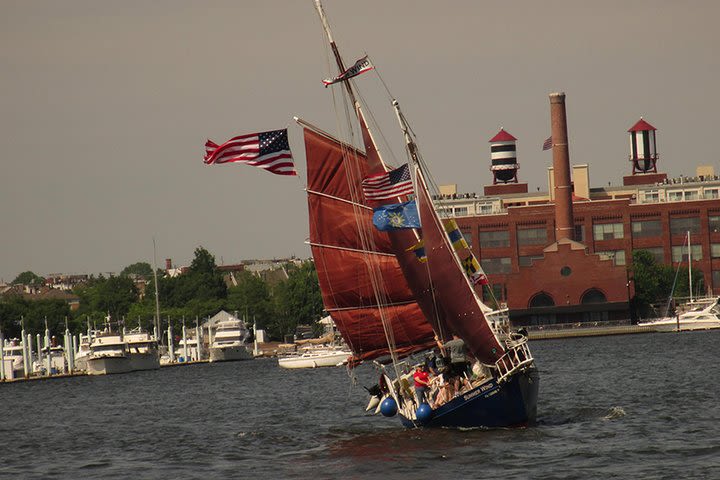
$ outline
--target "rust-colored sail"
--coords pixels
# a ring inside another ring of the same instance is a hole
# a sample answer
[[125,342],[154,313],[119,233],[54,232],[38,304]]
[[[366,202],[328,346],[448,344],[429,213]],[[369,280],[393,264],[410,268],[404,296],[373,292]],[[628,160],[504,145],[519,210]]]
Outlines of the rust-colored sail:
[[307,183],[311,248],[317,271],[324,304],[354,355],[354,362],[381,357],[390,353],[389,343],[394,346],[393,352],[401,357],[430,347],[434,342],[434,333],[417,304],[394,254],[389,238],[372,226],[372,209],[366,205],[361,189],[361,181],[368,173],[369,167],[364,154],[303,123],[307,164]]
[[[391,244],[391,248],[399,262],[409,286],[413,293],[426,319],[432,326],[440,340],[448,340],[451,334],[445,320],[445,313],[435,301],[429,271],[424,263],[419,262],[416,255],[408,249],[419,241],[419,237],[411,229],[401,229],[386,232]],[[373,138],[370,132],[361,109],[357,107],[357,113],[371,175],[388,170],[380,156]],[[369,202],[372,207],[378,206],[383,202]],[[402,197],[397,200],[406,202],[407,198]]]
[[452,332],[462,338],[472,355],[482,362],[488,364],[493,364],[504,354],[504,349],[498,341],[483,313],[478,297],[461,266],[446,233],[443,225],[436,213],[421,171],[416,171],[417,203],[422,226],[425,251],[436,297],[446,315],[446,320]]

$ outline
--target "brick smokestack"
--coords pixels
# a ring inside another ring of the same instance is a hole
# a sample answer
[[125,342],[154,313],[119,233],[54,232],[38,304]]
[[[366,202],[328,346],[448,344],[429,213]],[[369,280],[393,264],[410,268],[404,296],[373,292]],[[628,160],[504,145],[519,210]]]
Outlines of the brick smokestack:
[[567,238],[573,241],[574,231],[572,197],[572,186],[571,182],[565,102],[565,93],[552,93],[549,95],[551,110],[551,126],[553,158],[555,213],[556,231],[555,230],[556,241]]

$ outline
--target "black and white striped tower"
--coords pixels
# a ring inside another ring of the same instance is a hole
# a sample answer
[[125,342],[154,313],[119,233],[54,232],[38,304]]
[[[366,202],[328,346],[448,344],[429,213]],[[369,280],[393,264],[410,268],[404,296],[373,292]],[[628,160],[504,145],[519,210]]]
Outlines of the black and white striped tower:
[[628,131],[630,134],[630,145],[631,151],[629,159],[633,167],[633,175],[649,173],[657,173],[657,168],[656,164],[658,157],[656,146],[656,135],[655,137],[656,128],[645,121],[642,118],[632,127]]
[[519,167],[517,162],[516,145],[516,138],[501,128],[499,132],[489,141],[491,150],[491,165],[490,169],[493,173],[493,184],[504,183],[502,184],[513,183],[518,183],[517,174]]

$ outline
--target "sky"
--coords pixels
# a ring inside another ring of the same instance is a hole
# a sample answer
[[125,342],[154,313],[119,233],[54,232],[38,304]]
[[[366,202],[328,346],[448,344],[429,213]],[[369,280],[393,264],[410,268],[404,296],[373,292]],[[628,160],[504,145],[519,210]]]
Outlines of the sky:
[[[214,255],[219,265],[257,258],[309,257],[304,148],[296,115],[332,133],[338,129],[331,88],[324,88],[320,80],[332,74],[320,22],[311,0],[123,0],[0,0],[0,155],[0,279],[9,282],[28,269],[39,275],[118,272],[134,262],[189,264],[200,245]],[[491,182],[489,140],[503,127],[518,139],[519,180],[545,192],[551,154],[540,149],[550,132],[549,93],[566,92],[571,164],[589,164],[591,186],[618,184],[630,173],[628,130],[641,116],[657,128],[658,168],[672,177],[694,175],[697,165],[711,165],[720,173],[717,135],[720,75],[720,2],[659,0],[580,2],[573,0],[531,1],[325,0],[324,7],[345,62],[350,64],[367,53],[409,120],[437,184],[457,184],[459,192],[479,192]],[[235,135],[287,128],[299,177],[278,176],[243,164],[208,166],[201,161],[207,137],[219,143]],[[373,72],[357,78],[385,136],[402,141],[386,95],[371,86],[379,83]],[[400,147],[389,160],[406,158]]]

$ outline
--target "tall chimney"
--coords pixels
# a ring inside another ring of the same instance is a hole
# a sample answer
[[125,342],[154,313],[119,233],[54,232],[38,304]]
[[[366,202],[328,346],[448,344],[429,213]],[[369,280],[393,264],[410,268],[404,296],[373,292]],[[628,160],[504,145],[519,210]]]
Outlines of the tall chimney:
[[565,93],[552,93],[549,95],[551,110],[551,126],[553,157],[555,211],[556,233],[555,231],[556,241],[567,238],[573,241],[574,231],[572,197],[572,186],[571,181],[565,103]]

